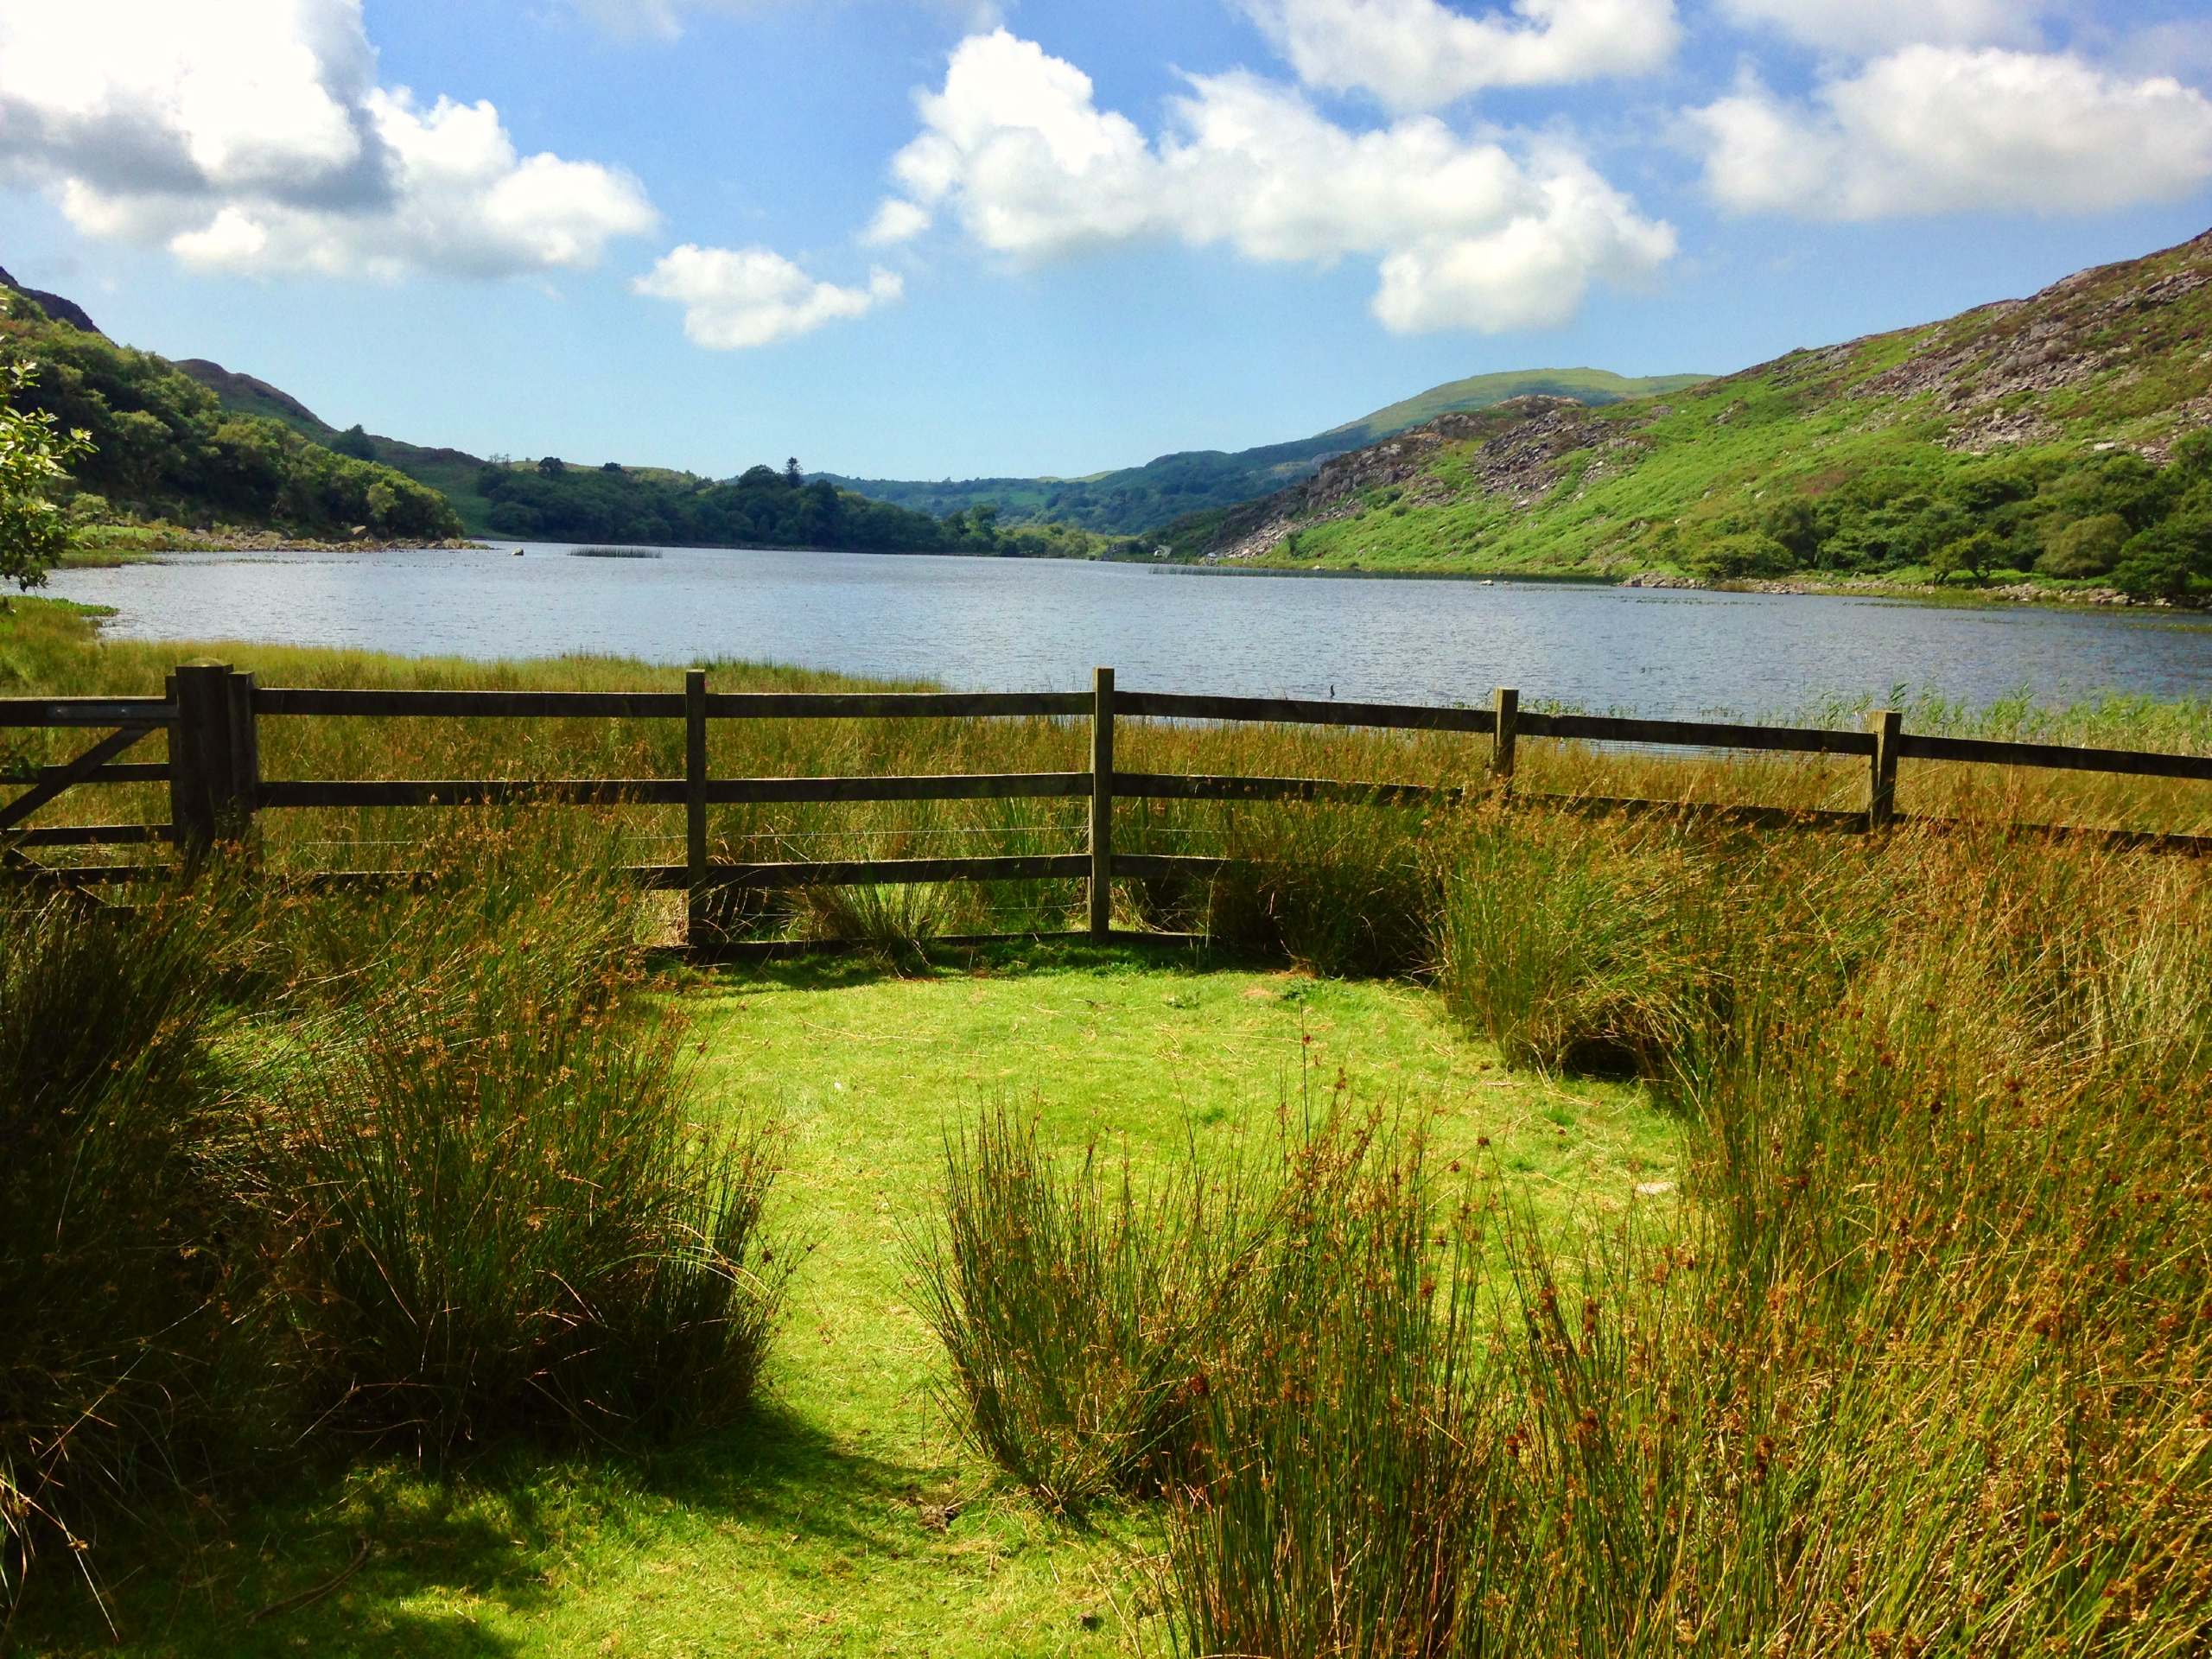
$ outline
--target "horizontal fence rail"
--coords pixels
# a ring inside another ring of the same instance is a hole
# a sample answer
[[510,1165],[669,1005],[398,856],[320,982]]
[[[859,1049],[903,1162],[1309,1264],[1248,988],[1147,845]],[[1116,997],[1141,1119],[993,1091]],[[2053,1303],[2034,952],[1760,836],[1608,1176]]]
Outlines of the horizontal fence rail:
[[[1858,730],[1522,711],[1517,690],[1498,689],[1487,708],[1117,690],[1111,669],[1098,669],[1090,692],[712,692],[703,670],[687,672],[682,692],[549,692],[265,688],[219,664],[180,667],[162,697],[0,698],[0,728],[80,730],[92,740],[74,759],[0,775],[21,793],[0,804],[0,880],[84,888],[155,880],[195,864],[219,840],[247,837],[263,811],[548,804],[684,809],[684,862],[632,867],[626,874],[645,888],[686,893],[690,943],[697,950],[790,950],[791,940],[726,946],[716,932],[715,894],[740,891],[966,881],[1082,881],[1088,887],[1089,936],[1110,938],[1114,880],[1206,881],[1230,866],[1224,858],[1119,851],[1112,842],[1116,801],[1281,801],[1404,806],[1460,804],[1488,796],[1591,814],[1650,814],[1744,826],[1867,833],[1902,822],[1948,823],[1898,811],[1895,799],[1900,761],[1954,763],[2212,782],[2212,757],[1906,734],[1896,710],[1877,712]],[[686,728],[682,778],[375,779],[265,779],[257,741],[261,719],[359,718],[681,721]],[[707,735],[712,721],[1001,719],[1087,722],[1090,765],[1087,770],[1027,773],[715,779],[709,771]],[[1032,799],[1089,802],[1085,850],[1048,855],[714,862],[709,855],[707,813],[713,806]],[[1116,726],[1127,719],[1455,733],[1489,739],[1488,761],[1463,785],[1122,771],[1115,760]],[[1866,807],[1853,810],[1527,793],[1512,788],[1521,740],[1852,758],[1866,764]],[[171,810],[167,823],[32,826],[27,820],[73,788],[167,783]],[[182,864],[47,865],[29,855],[35,849],[175,845]],[[2212,853],[2212,836],[2025,824],[2024,830],[2100,836],[2118,846]],[[423,880],[419,871],[321,871],[294,878],[311,887],[397,886]],[[167,733],[169,756],[161,762],[118,758],[157,730]]]

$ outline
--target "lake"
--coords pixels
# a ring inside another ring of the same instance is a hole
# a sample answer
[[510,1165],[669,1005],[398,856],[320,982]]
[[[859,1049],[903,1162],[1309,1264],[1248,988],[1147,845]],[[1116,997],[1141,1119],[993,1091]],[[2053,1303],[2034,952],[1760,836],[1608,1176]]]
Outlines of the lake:
[[51,594],[117,608],[110,632],[134,639],[227,639],[488,658],[595,652],[678,666],[713,658],[777,661],[875,677],[930,679],[958,690],[1067,690],[1086,686],[1094,664],[1115,666],[1124,689],[1433,702],[1486,702],[1494,685],[1518,685],[1524,699],[1658,717],[1793,714],[1838,698],[1886,697],[1899,686],[1980,707],[2022,690],[2054,703],[2113,690],[2164,697],[2212,696],[2212,630],[2201,617],[2036,607],[1938,607],[1872,599],[1637,590],[1600,586],[1197,574],[1136,565],[741,550],[665,550],[658,558],[595,558],[534,543],[491,550],[171,556],[166,562],[56,574]]

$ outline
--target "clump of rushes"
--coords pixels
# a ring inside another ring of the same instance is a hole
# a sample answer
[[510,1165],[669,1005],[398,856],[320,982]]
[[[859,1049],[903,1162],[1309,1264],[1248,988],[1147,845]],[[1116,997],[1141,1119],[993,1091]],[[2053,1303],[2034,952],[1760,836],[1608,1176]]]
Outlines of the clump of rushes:
[[1599,835],[1574,819],[1538,815],[1510,817],[1490,810],[1458,836],[1437,922],[1440,989],[1458,1019],[1496,1042],[1510,1065],[1548,1070],[1656,1076],[1713,1019],[1726,998],[1728,926],[1745,886],[1728,858],[1758,858],[1751,848],[1729,849],[1662,823],[1621,823]]
[[1053,1510],[1077,1513],[1105,1497],[1151,1491],[1189,1455],[1191,1405],[1205,1393],[1207,1359],[1239,1322],[1236,1294],[1250,1253],[1252,1222],[1240,1184],[1187,1176],[1141,1192],[1126,1166],[1110,1174],[1091,1152],[1076,1169],[1056,1171],[1034,1132],[1000,1107],[945,1146],[945,1230],[915,1238],[909,1250],[926,1316],[951,1363],[947,1412],[973,1446]]
[[1200,904],[1184,895],[1180,915],[1162,918],[1204,931],[1212,941],[1232,949],[1285,956],[1298,965],[1324,975],[1398,976],[1428,966],[1433,925],[1441,893],[1440,844],[1449,837],[1451,814],[1363,804],[1238,805],[1222,826],[1220,853],[1236,861],[1210,881]]
[[[1149,1374],[1197,1378],[1164,1489],[1168,1622],[1180,1652],[1453,1656],[1503,1655],[2177,1656],[2212,1641],[2212,880],[2203,865],[1999,831],[1905,830],[1872,842],[1765,842],[1601,821],[1546,830],[1558,842],[1505,849],[1529,883],[1555,870],[1598,905],[1645,904],[1604,948],[1546,968],[1568,1007],[1687,1009],[1643,1024],[1636,1060],[1684,1122],[1690,1175],[1681,1203],[1640,1204],[1578,1256],[1563,1256],[1531,1221],[1435,1189],[1413,1147],[1319,1139],[1288,1149],[1276,1198],[1243,1211],[1234,1292],[1205,1323],[1173,1328]],[[1048,1182],[1027,1189],[1055,1262],[1088,1262],[1116,1231],[1111,1209],[1072,1201]],[[994,1348],[995,1396],[1024,1400],[1077,1367],[1040,1336]],[[1088,1331],[1142,1269],[1066,1273],[1051,1317]],[[1163,1249],[1205,1261],[1215,1236],[1201,1219]],[[1462,989],[1510,1009],[1535,1005],[1520,986]],[[1679,972],[1693,954],[1718,963],[1717,985]],[[1503,972],[1497,955],[1460,958],[1454,973]]]
[[1491,1520],[1477,1499],[1482,1486],[1476,1402],[1468,1374],[1479,1357],[1466,1231],[1437,1238],[1427,1159],[1419,1141],[1376,1141],[1374,1120],[1338,1119],[1289,1153],[1266,1237],[1243,1283],[1243,1319],[1217,1356],[1198,1410],[1191,1473],[1171,1490],[1166,1573],[1174,1591],[1170,1618],[1179,1649],[1194,1654],[1404,1655],[1449,1652],[1471,1541]]
[[44,1548],[79,1562],[104,1520],[145,1494],[199,1473],[232,1445],[252,1401],[250,1298],[227,1245],[239,1221],[211,1150],[225,1103],[207,1050],[217,1020],[215,944],[200,902],[175,897],[132,918],[69,894],[0,909],[0,1637],[35,1555]]
[[384,954],[360,967],[364,994],[320,1020],[317,1047],[281,1068],[270,1106],[277,1140],[267,1186],[310,1382],[333,1418],[376,1435],[404,1434],[435,1449],[509,1430],[620,1436],[734,1415],[750,1403],[776,1319],[785,1268],[762,1234],[772,1138],[763,1130],[720,1135],[689,1120],[687,1076],[672,1020],[631,998],[636,898],[603,880],[501,877],[531,868],[512,826],[486,832],[466,886],[382,901],[367,928]]
[[894,966],[923,959],[931,941],[948,931],[961,912],[960,897],[948,883],[918,883],[896,886],[873,885],[801,889],[795,898],[805,938],[855,944],[881,961]]

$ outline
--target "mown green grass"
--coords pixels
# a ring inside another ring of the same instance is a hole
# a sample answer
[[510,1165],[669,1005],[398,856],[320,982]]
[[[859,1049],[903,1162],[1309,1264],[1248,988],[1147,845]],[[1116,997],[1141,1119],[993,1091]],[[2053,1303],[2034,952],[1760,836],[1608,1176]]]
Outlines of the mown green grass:
[[[916,1308],[906,1242],[935,1215],[945,1135],[994,1102],[1035,1116],[1045,1144],[1071,1158],[1090,1147],[1148,1169],[1190,1151],[1273,1136],[1278,1109],[1324,1109],[1338,1090],[1423,1121],[1440,1153],[1473,1159],[1486,1139],[1513,1186],[1561,1225],[1638,1203],[1635,1185],[1673,1180],[1675,1132],[1635,1087],[1509,1077],[1489,1046],[1456,1036],[1433,995],[1407,986],[1319,981],[1269,968],[1211,969],[1151,954],[1084,949],[1003,952],[904,979],[847,962],[718,976],[675,994],[701,1053],[697,1104],[733,1119],[764,1108],[782,1116],[788,1135],[773,1222],[804,1249],[770,1373],[771,1411],[755,1422],[645,1456],[597,1458],[494,1450],[436,1479],[401,1459],[290,1480],[252,1503],[219,1502],[161,1512],[154,1539],[103,1563],[123,1650],[147,1654],[1049,1654],[1128,1651],[1156,1613],[1148,1524],[1138,1514],[1099,1514],[1080,1529],[1049,1521],[959,1448],[932,1395],[942,1363]],[[48,1623],[22,1629],[34,1652],[106,1651],[110,1637],[82,1597],[52,1596]],[[324,1582],[353,1559],[365,1538],[372,1553],[360,1570],[321,1602],[248,1625],[253,1611]]]

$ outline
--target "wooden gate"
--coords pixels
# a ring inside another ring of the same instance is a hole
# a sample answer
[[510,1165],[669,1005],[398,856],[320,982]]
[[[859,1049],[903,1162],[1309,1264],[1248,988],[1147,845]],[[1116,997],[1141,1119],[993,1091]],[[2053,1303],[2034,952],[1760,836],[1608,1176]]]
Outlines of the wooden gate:
[[[0,861],[13,880],[43,885],[91,887],[160,874],[162,867],[142,865],[52,867],[32,855],[39,849],[166,844],[175,841],[177,705],[173,686],[166,698],[0,699],[0,728],[57,729],[92,738],[88,747],[67,760],[0,772],[0,790],[14,785],[22,791],[0,804]],[[73,788],[156,782],[172,785],[172,823],[106,823],[41,826],[31,822],[38,813]],[[170,734],[170,757],[156,761],[126,761],[120,758],[158,731]]]

